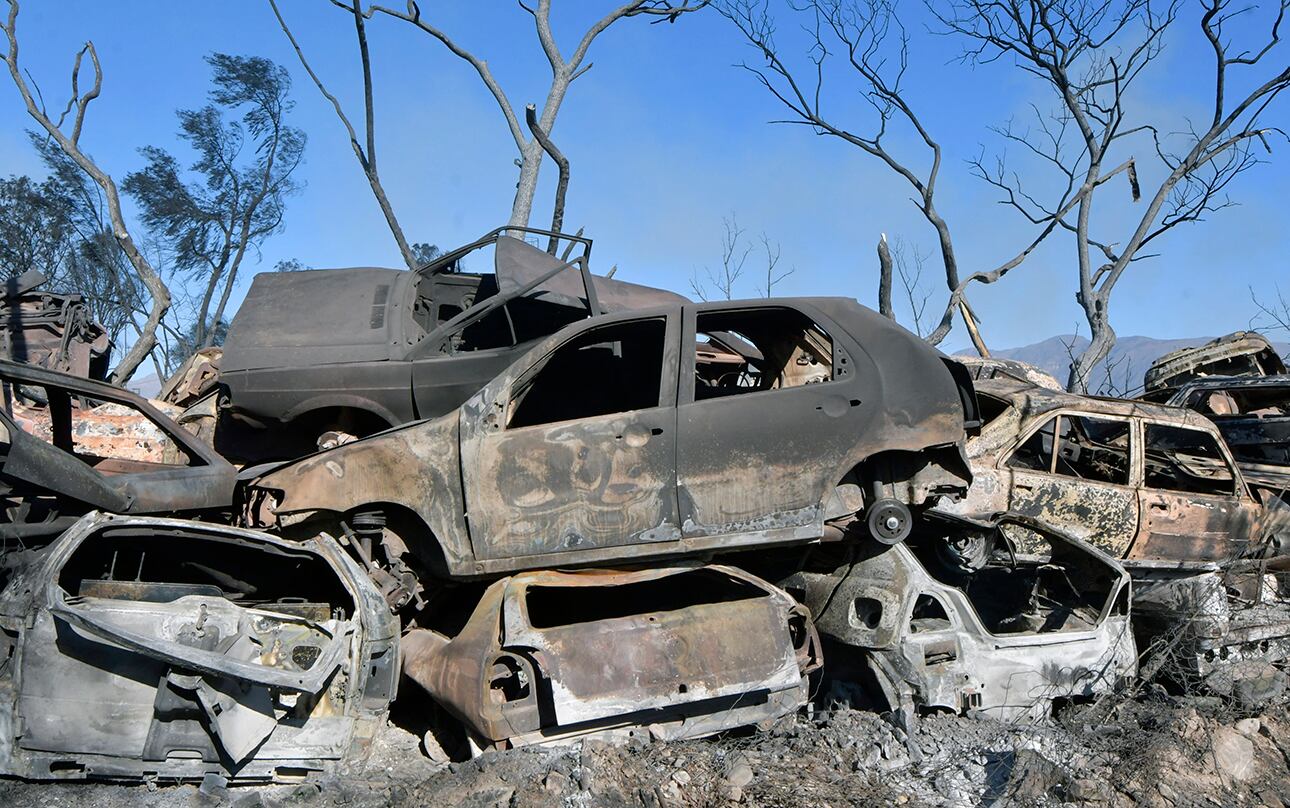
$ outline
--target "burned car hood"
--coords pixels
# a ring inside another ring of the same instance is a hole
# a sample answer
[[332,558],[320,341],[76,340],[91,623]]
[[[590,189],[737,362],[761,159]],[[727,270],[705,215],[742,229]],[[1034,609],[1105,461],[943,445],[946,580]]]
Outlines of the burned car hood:
[[225,343],[221,371],[232,371],[295,365],[313,365],[390,359],[391,342],[398,337],[402,322],[397,306],[412,273],[402,270],[375,268],[352,268],[257,274],[247,295],[232,323]]

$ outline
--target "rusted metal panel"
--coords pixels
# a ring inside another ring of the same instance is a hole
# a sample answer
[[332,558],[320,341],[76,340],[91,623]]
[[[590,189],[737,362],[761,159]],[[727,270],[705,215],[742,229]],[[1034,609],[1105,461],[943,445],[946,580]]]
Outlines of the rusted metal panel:
[[90,514],[57,540],[39,559],[19,569],[0,597],[0,616],[11,660],[0,673],[0,725],[11,731],[0,732],[0,772],[38,779],[146,778],[200,779],[210,773],[243,782],[295,778],[359,760],[385,717],[397,683],[398,625],[362,569],[328,537],[296,543],[248,531],[177,520]]
[[1180,385],[1192,379],[1207,376],[1262,376],[1287,373],[1286,366],[1267,339],[1256,332],[1240,331],[1218,338],[1201,346],[1181,349],[1158,358],[1144,374],[1144,385],[1147,393]]
[[0,351],[5,359],[67,373],[76,377],[100,379],[106,377],[112,345],[104,328],[93,320],[88,306],[81,294],[64,294],[37,291],[37,287],[46,282],[45,276],[34,270],[7,282],[0,300]]
[[319,512],[342,515],[359,508],[387,504],[407,508],[423,520],[428,535],[419,538],[438,541],[450,568],[469,570],[471,555],[465,522],[465,505],[461,491],[457,433],[458,416],[455,412],[434,420],[411,425],[319,453],[269,473],[256,480],[246,504],[245,522],[252,525],[276,525],[302,521]]
[[525,573],[492,583],[460,633],[450,639],[424,629],[411,631],[404,644],[404,672],[464,723],[483,746],[504,746],[558,740],[634,726],[667,727],[670,737],[692,737],[778,717],[804,703],[806,674],[820,665],[819,647],[807,613],[782,591],[735,568],[710,566],[653,569],[633,572],[606,571]]

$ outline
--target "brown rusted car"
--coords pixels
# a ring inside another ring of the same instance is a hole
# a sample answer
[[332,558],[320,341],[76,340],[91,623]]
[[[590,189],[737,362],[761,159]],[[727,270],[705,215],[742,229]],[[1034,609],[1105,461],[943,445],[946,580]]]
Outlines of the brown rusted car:
[[[961,450],[966,428],[977,419],[972,384],[963,368],[894,323],[846,298],[804,298],[679,305],[587,319],[548,337],[458,409],[440,418],[398,428],[314,455],[261,476],[244,493],[248,523],[299,531],[340,530],[372,568],[385,572],[392,601],[407,601],[425,573],[456,578],[482,577],[550,566],[652,558],[836,538],[865,529],[887,543],[900,542],[911,528],[911,510],[966,491],[970,476]],[[742,359],[724,369],[711,362],[697,368],[700,345],[718,344]]]
[[590,736],[613,737],[645,725],[656,739],[691,738],[773,720],[797,710],[808,698],[808,675],[821,665],[820,648],[809,612],[781,590],[736,568],[711,565],[626,571],[605,570],[524,572],[490,584],[461,628],[450,635],[430,628],[413,628],[403,638],[404,671],[460,722],[470,743],[479,748],[504,748]]
[[1163,405],[1074,395],[997,378],[977,383],[978,399],[985,425],[966,445],[975,478],[966,499],[942,503],[941,510],[968,515],[1008,511],[1034,517],[1125,559],[1223,561],[1261,552],[1265,538],[1263,505],[1251,492],[1215,424],[1196,413]]

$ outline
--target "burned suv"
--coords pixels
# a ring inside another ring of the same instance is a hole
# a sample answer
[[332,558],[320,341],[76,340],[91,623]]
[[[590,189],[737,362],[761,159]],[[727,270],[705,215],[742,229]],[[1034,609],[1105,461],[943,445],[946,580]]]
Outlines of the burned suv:
[[[437,416],[454,409],[541,339],[588,315],[683,302],[685,298],[670,292],[589,274],[590,239],[522,228],[497,229],[415,271],[374,268],[331,269],[257,275],[230,328],[219,370],[226,399],[216,440],[221,452],[244,459],[284,459],[315,450],[315,440],[325,431],[338,430],[361,437],[412,420]],[[492,250],[494,273],[466,272]],[[551,237],[551,253],[520,239],[525,235]]]
[[[860,522],[887,544],[900,542],[911,529],[911,509],[966,492],[970,477],[962,449],[966,424],[976,426],[976,402],[971,381],[960,366],[892,322],[846,298],[805,298],[678,305],[583,320],[546,339],[455,411],[319,453],[263,475],[244,491],[247,522],[301,532],[341,531],[370,566],[388,571],[387,593],[395,600],[414,596],[419,577],[401,566],[410,557],[440,577],[480,577],[551,566],[640,559],[841,538]],[[721,363],[698,358],[702,354],[735,358]]]

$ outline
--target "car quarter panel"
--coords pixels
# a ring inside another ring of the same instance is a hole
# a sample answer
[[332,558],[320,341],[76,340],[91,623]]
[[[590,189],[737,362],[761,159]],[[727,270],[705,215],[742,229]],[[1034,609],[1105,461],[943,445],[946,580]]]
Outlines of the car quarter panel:
[[418,515],[441,547],[448,569],[456,575],[474,572],[465,524],[458,451],[458,412],[454,412],[440,418],[412,424],[316,454],[256,479],[253,487],[275,493],[279,500],[274,510],[280,523],[301,521],[321,511],[342,514],[365,506],[389,504],[403,507]]

